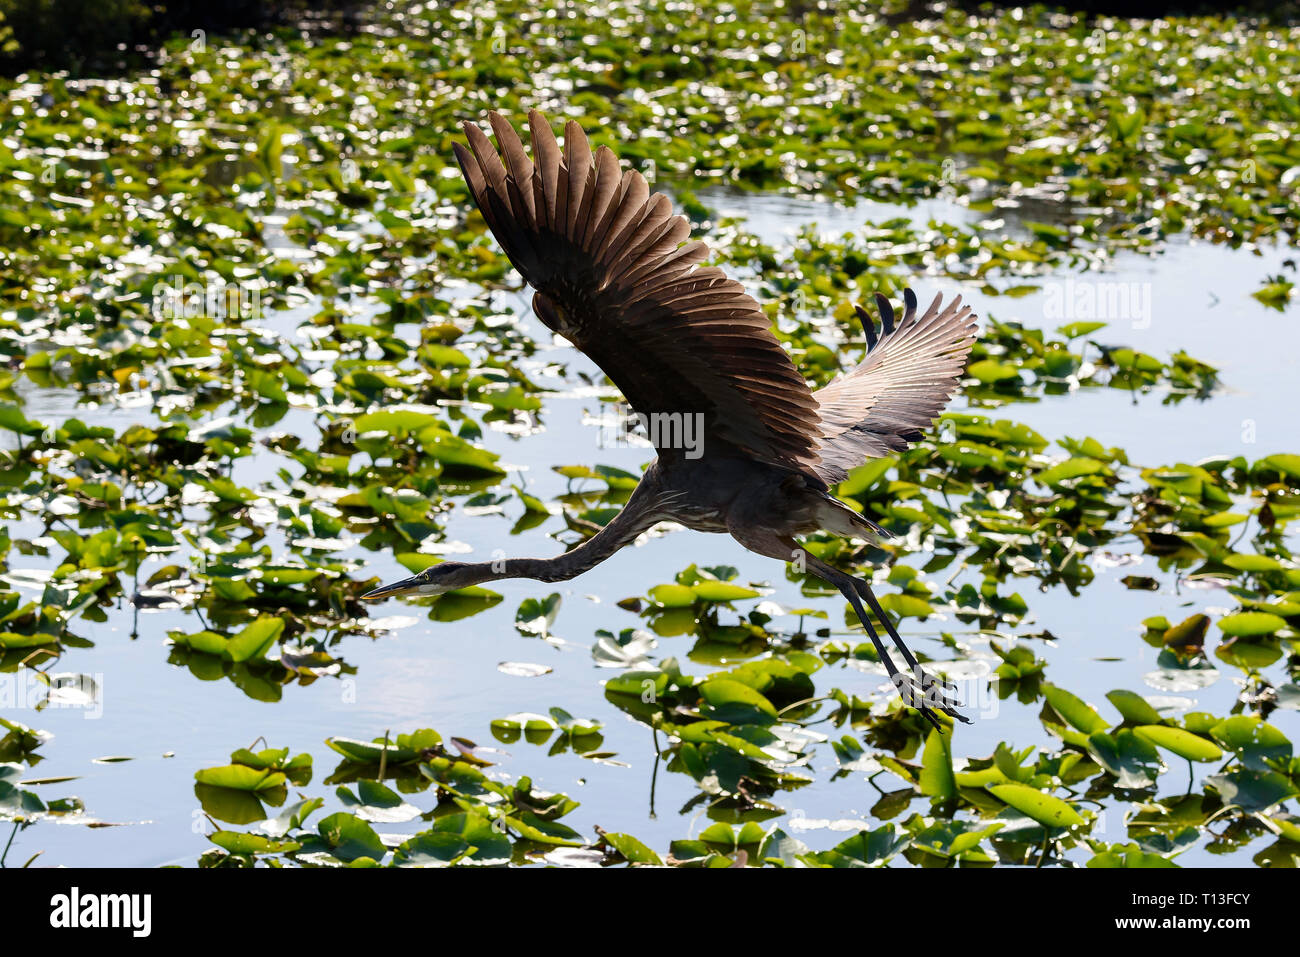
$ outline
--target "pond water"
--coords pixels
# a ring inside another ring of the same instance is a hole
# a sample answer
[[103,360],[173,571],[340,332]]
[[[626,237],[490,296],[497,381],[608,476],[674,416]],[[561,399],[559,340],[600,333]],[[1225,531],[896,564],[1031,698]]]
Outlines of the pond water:
[[[504,750],[491,775],[531,776],[539,788],[566,792],[583,805],[565,821],[587,835],[593,826],[632,833],[659,850],[709,825],[695,781],[657,766],[654,737],[606,700],[600,684],[614,673],[591,660],[596,632],[644,626],[644,620],[616,605],[689,566],[734,565],[742,583],[765,583],[781,605],[824,608],[832,632],[848,636],[839,595],[806,597],[777,563],[748,553],[728,537],[665,529],[575,581],[552,586],[526,581],[500,582],[501,603],[473,617],[449,623],[432,621],[425,609],[393,600],[371,610],[392,628],[377,639],[348,638],[340,652],[357,674],[288,688],[277,703],[253,700],[228,680],[203,681],[168,661],[166,632],[202,628],[193,615],[174,610],[113,609],[105,622],[80,627],[94,647],[67,649],[58,670],[94,674],[102,688],[100,707],[12,715],[56,735],[31,777],[76,776],[56,790],[79,795],[93,818],[132,826],[90,829],[42,823],[17,835],[10,861],[42,851],[41,864],[129,865],[194,864],[211,829],[193,793],[195,771],[226,763],[232,749],[262,739],[315,757],[314,794],[338,758],[322,742],[329,735],[369,738],[427,727]],[[1297,446],[1294,407],[1298,354],[1292,316],[1267,309],[1249,296],[1294,253],[1283,244],[1250,252],[1181,239],[1156,256],[1120,254],[1098,278],[1150,288],[1150,316],[1112,322],[1106,338],[1163,358],[1179,348],[1218,367],[1223,388],[1209,399],[1166,403],[1160,390],[1136,397],[1119,388],[1089,389],[1007,405],[995,415],[1028,424],[1049,438],[1092,436],[1144,466],[1190,462],[1218,453],[1256,458]],[[1092,703],[1114,688],[1134,689],[1173,709],[1228,713],[1239,689],[1232,669],[1221,664],[1217,681],[1201,689],[1172,689],[1150,680],[1157,652],[1137,639],[1143,618],[1164,614],[1172,621],[1234,606],[1222,591],[1184,588],[1131,541],[1120,541],[1094,557],[1098,579],[1074,598],[1062,587],[1032,593],[1032,578],[1017,584],[1029,600],[1031,625],[1056,637],[1033,645],[1055,679]],[[636,473],[652,455],[645,447],[598,447],[601,401],[578,377],[600,372],[576,351],[558,342],[528,360],[528,375],[552,390],[529,435],[485,429],[483,444],[519,471],[510,477],[546,502],[569,486],[552,466],[601,463]],[[836,234],[903,214],[915,221],[971,222],[982,217],[940,199],[909,208],[867,203],[848,208],[792,196],[703,191],[699,198],[781,248],[808,222]],[[861,772],[833,782],[834,754],[821,748],[808,787],[775,796],[788,813],[781,826],[815,849],[830,847],[869,815],[880,794]],[[481,561],[494,554],[548,556],[561,552],[559,515],[519,534],[511,533],[521,507],[512,501],[501,514],[448,514],[445,543]],[[542,712],[554,706],[603,722],[603,750],[616,753],[606,764],[520,740],[505,746],[492,739],[489,722],[514,712]],[[990,697],[973,681],[972,725],[957,728],[954,755],[988,756],[1000,741],[1055,748],[1038,717],[1038,706]],[[1038,280],[1045,288],[1019,298],[984,296],[976,286],[920,275],[912,283],[921,299],[962,291],[981,315],[1051,329],[1065,321],[1049,317],[1048,284],[1071,278],[1064,272]],[[151,408],[77,407],[75,393],[33,388],[25,394],[27,415],[46,422],[77,416],[89,422],[152,421]],[[942,616],[904,622],[903,635],[936,658],[950,657],[935,637],[945,629],[970,648],[973,672],[997,666],[986,635]],[[556,591],[563,597],[552,631],[563,643],[522,636],[513,625],[519,603]],[[818,674],[818,688],[836,686],[863,697],[881,695],[883,676],[875,667],[839,662]],[[675,656],[691,673],[709,673],[716,664],[691,660],[692,636],[659,637],[652,658]],[[391,557],[354,548],[340,554],[365,559],[365,573],[389,581],[407,574]],[[235,480],[254,487],[286,460],[255,456],[238,464]],[[1221,857],[1196,848],[1178,858],[1182,864],[1250,865],[1251,848]],[[519,294],[499,293],[495,305],[520,311],[527,332],[550,343]],[[1093,828],[1095,838],[1125,841],[1122,806]],[[310,302],[264,323],[289,335],[315,308]],[[501,662],[532,662],[553,669],[540,677],[518,677],[498,669]],[[273,431],[315,430],[315,416],[294,410]],[[1175,769],[1160,778],[1159,794],[1181,793],[1188,776]],[[1157,592],[1129,590],[1119,580],[1130,573],[1158,579]],[[1278,711],[1270,719],[1295,740],[1300,724],[1295,711]],[[415,824],[378,826],[381,832],[414,832]],[[900,785],[886,774],[875,782],[887,791]],[[13,563],[42,568],[40,558]],[[837,738],[845,731],[812,726]]]

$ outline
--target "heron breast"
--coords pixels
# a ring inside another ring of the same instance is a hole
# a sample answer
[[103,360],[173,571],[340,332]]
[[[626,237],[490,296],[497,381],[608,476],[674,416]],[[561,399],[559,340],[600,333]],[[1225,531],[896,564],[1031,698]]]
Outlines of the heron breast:
[[719,509],[703,507],[674,507],[671,513],[664,516],[665,520],[674,521],[694,531],[720,533],[728,530],[724,514]]

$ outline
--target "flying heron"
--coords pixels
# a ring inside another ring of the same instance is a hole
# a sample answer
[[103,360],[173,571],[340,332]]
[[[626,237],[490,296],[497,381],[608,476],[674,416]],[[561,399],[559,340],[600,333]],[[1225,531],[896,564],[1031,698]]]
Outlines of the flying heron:
[[[615,154],[603,146],[593,153],[579,124],[567,122],[562,150],[545,116],[530,111],[531,160],[512,126],[496,112],[488,114],[497,146],[472,121],[463,124],[469,147],[454,143],[455,154],[474,201],[509,260],[533,289],[532,307],[542,322],[595,361],[644,421],[677,414],[702,425],[702,448],[682,449],[679,432],[666,428],[655,441],[657,453],[622,510],[593,536],[559,557],[471,563],[447,561],[361,596],[372,601],[402,594],[433,595],[489,581],[516,577],[551,582],[573,579],[601,563],[659,522],[671,521],[701,532],[729,532],[745,549],[794,564],[834,585],[851,605],[903,700],[939,728],[935,709],[960,720],[952,685],[923,671],[866,582],[815,557],[795,537],[822,530],[875,542],[890,534],[834,497],[829,489],[865,460],[903,450],[934,422],[958,386],[975,335],[974,315],[958,298],[943,307],[941,295],[922,313],[910,288],[899,321],[886,297],[876,294],[882,328],[859,306],[868,349],[860,365],[814,392],[779,344],[758,302],[719,268],[699,266],[709,252],[703,241],[689,241],[690,225],[636,170],[622,170]],[[864,600],[884,628],[909,669],[898,669],[863,605]]]

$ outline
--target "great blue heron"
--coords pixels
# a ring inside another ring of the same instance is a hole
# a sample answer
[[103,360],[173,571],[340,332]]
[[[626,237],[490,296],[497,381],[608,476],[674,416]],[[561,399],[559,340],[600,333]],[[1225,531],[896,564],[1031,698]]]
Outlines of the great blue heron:
[[[728,532],[749,551],[795,564],[834,585],[851,604],[902,698],[939,728],[934,708],[962,721],[948,684],[924,672],[866,582],[819,560],[794,538],[821,530],[878,542],[887,532],[831,495],[830,488],[865,460],[902,450],[932,424],[956,389],[976,332],[971,312],[958,298],[942,309],[940,296],[921,314],[911,289],[904,291],[905,311],[897,324],[889,300],[877,294],[882,329],[858,306],[867,341],[867,356],[854,369],[814,393],[782,349],[757,301],[719,268],[698,266],[709,252],[662,193],[651,194],[644,178],[603,146],[593,154],[579,124],[568,121],[562,151],[546,118],[534,110],[529,115],[533,154],[531,161],[512,125],[495,112],[488,116],[498,147],[471,121],[463,124],[469,147],[454,143],[455,155],[479,210],[515,268],[534,289],[533,308],[542,322],[594,360],[645,422],[664,416],[686,417],[702,426],[702,449],[682,449],[679,431],[660,430],[654,459],[619,514],[588,540],[554,559],[520,558],[481,563],[445,562],[361,596],[370,600],[405,594],[431,595],[499,579],[569,580],[601,563],[657,523],[668,520],[702,532]],[[863,606],[865,599],[911,671],[899,671]]]

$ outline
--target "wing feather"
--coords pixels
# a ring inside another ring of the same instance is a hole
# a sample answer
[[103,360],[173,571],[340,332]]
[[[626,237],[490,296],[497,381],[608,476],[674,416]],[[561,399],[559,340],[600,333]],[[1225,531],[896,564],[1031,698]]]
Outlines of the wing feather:
[[974,341],[976,328],[970,307],[962,305],[960,295],[942,309],[942,295],[938,295],[923,315],[917,317],[915,296],[910,289],[905,291],[905,312],[895,325],[892,305],[879,296],[882,327],[878,337],[871,317],[859,307],[857,311],[867,333],[868,353],[856,368],[814,393],[821,421],[820,460],[815,472],[830,485],[843,480],[851,470],[868,459],[903,450],[934,422],[956,391]]
[[498,144],[495,149],[477,124],[465,123],[468,149],[457,142],[454,152],[478,208],[512,263],[535,290],[534,309],[545,324],[574,343],[597,363],[638,413],[698,414],[703,417],[704,439],[771,463],[813,474],[822,425],[813,395],[772,333],[770,321],[744,287],[717,268],[698,265],[709,254],[705,243],[690,240],[690,223],[673,212],[667,196],[651,193],[643,176],[632,170],[622,171],[615,155],[603,146],[593,153],[578,123],[567,123],[562,150],[547,119],[534,110],[528,116],[532,147],[531,160],[513,127],[495,112],[488,119]]

